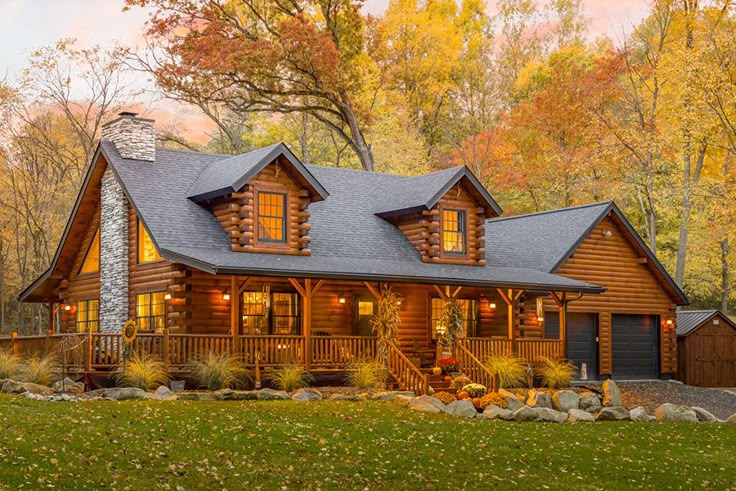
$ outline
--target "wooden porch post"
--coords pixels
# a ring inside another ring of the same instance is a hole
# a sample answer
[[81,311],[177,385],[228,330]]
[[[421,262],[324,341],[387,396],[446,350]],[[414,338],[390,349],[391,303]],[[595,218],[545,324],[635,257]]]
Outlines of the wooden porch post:
[[230,297],[230,328],[232,340],[232,347],[233,353],[238,353],[237,345],[238,341],[238,304],[239,290],[237,287],[235,274],[231,276]]
[[312,296],[324,285],[324,280],[319,280],[313,285],[312,279],[305,279],[303,287],[298,280],[294,278],[289,278],[290,282],[302,297],[302,329],[305,342],[305,365],[306,369],[310,369],[312,360],[311,330],[312,322]]
[[515,324],[515,318],[514,314],[516,303],[523,293],[523,290],[519,290],[515,291],[511,288],[506,291],[500,288],[496,288],[499,294],[507,305],[508,339],[511,341],[512,353],[516,353]]
[[51,331],[52,334],[55,331],[54,320],[54,303],[49,301],[48,306],[48,331]]

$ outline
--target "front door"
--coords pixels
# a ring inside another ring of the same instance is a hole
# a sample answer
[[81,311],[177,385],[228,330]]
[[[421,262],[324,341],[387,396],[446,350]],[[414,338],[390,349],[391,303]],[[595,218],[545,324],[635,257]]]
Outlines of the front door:
[[[597,358],[598,347],[597,342],[597,315],[588,313],[577,313],[567,312],[567,330],[566,347],[567,357],[577,368],[577,378],[582,379],[584,374],[586,379],[596,379],[598,375]],[[545,312],[545,338],[559,339],[559,312]]]
[[377,310],[377,303],[374,297],[366,295],[365,296],[361,295],[356,297],[356,305],[354,329],[354,335],[361,336],[373,336],[370,320]]

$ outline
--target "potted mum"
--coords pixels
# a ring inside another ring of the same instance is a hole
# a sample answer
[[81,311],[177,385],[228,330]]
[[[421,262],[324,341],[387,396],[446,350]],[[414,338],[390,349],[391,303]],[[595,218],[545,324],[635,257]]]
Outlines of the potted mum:
[[459,372],[459,363],[455,358],[445,357],[447,358],[442,358],[438,361],[437,366],[441,368],[444,374],[449,375]]

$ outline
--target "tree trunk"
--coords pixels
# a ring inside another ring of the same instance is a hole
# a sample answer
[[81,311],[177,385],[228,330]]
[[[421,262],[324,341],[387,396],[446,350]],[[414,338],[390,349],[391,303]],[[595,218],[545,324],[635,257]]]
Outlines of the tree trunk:
[[310,157],[308,143],[308,114],[304,112],[301,119],[301,129],[299,137],[299,141],[301,149],[302,159],[303,164],[310,164]]
[[683,181],[682,207],[679,234],[679,240],[677,257],[675,283],[682,288],[684,282],[687,254],[688,232],[689,219],[691,214],[692,204],[691,196],[692,192],[692,187],[698,184],[704,161],[707,147],[704,143],[699,147],[695,171],[691,175],[691,159],[692,153],[689,141],[686,139],[684,156]]
[[351,139],[350,144],[358,157],[364,170],[374,172],[375,168],[372,150],[366,141],[357,118],[353,110],[348,94],[343,91],[342,96],[342,113],[349,126],[351,134]]
[[724,315],[728,315],[728,302],[730,294],[729,277],[729,264],[728,260],[729,252],[729,242],[728,238],[724,238],[720,243],[721,253],[721,310]]

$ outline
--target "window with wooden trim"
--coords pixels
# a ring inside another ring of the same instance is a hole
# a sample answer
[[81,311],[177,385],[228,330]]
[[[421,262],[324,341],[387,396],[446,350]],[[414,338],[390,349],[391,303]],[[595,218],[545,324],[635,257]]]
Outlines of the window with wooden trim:
[[137,262],[140,264],[161,260],[161,258],[156,247],[140,218],[137,222]]
[[269,334],[296,335],[301,333],[300,312],[300,300],[299,295],[291,293],[247,291],[242,294],[241,303],[243,333],[247,335]]
[[[476,337],[478,330],[479,308],[479,303],[478,299],[457,299],[463,310],[464,322],[464,333],[466,337]],[[442,298],[433,297],[431,300],[431,317],[430,321],[431,329],[431,335],[433,340],[437,340],[437,326],[441,318],[445,303]]]
[[139,330],[146,331],[162,332],[165,326],[165,291],[149,292],[136,295],[136,311],[137,325]]
[[257,194],[257,222],[258,226],[257,237],[260,242],[282,243],[286,243],[286,235],[287,215],[286,211],[287,198],[286,194],[282,193],[260,191]]
[[81,300],[76,302],[76,329],[78,333],[94,332],[98,332],[99,328],[99,299],[88,299],[86,300]]
[[466,254],[467,233],[466,228],[466,212],[463,210],[445,209],[442,213],[442,234],[443,252],[451,254]]
[[79,274],[86,274],[99,272],[100,256],[100,230],[98,227],[89,246],[84,259],[80,268]]

